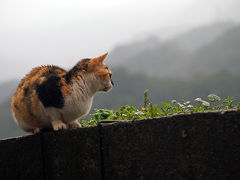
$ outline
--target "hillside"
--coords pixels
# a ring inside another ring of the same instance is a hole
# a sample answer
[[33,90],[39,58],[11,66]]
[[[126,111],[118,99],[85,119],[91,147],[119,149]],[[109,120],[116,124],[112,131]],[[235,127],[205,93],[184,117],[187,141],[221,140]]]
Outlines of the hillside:
[[141,40],[127,44],[117,45],[110,54],[109,59],[110,59],[109,63],[114,67],[121,66],[128,62],[128,60],[134,59],[136,55],[140,54],[139,53],[147,51],[155,48],[156,47],[160,46],[165,43],[160,41],[157,36],[152,36],[150,37],[146,38],[148,39]]
[[6,81],[0,84],[0,103],[5,100],[13,94],[17,86],[18,82],[17,80],[8,80],[10,81]]
[[[234,26],[228,23],[224,24],[219,24],[209,25],[209,27],[201,27],[183,35],[171,40],[172,41],[162,42],[157,39],[149,41],[149,40],[129,44],[118,47],[112,52],[111,61],[116,63],[118,65],[126,68],[131,71],[137,72],[141,72],[160,77],[173,77],[178,76],[187,77],[192,76],[195,74],[208,73],[213,74],[220,70],[225,70],[231,72],[236,72],[240,64],[239,57],[240,27],[236,25]],[[151,48],[143,48],[144,45]],[[190,49],[192,43],[192,49]],[[197,65],[197,71],[195,70]],[[118,58],[114,57],[118,56]]]
[[182,49],[191,52],[198,50],[208,44],[214,41],[227,32],[231,29],[233,29],[236,25],[236,24],[230,21],[231,22],[220,22],[207,25],[197,28],[196,28],[178,36],[173,39],[172,41],[176,43]]
[[10,98],[8,98],[0,104],[0,139],[4,138],[11,137],[19,136],[24,134],[23,131],[18,128],[12,117],[10,103]]
[[210,76],[195,76],[190,79],[174,78],[161,78],[148,76],[141,73],[131,73],[125,69],[115,69],[113,72],[113,80],[116,84],[114,88],[110,92],[106,94],[102,93],[97,94],[94,103],[94,107],[103,108],[116,109],[123,105],[132,105],[140,108],[143,104],[143,94],[144,90],[149,89],[149,95],[153,103],[159,104],[163,101],[169,101],[175,99],[180,101],[184,99],[185,100],[192,100],[198,97],[204,98],[211,93],[216,94],[223,98],[229,97],[234,97],[240,102],[240,95],[239,97],[240,87],[240,74],[233,74],[223,71],[217,73]]
[[[215,73],[219,71],[220,70],[226,70],[235,73],[239,72],[240,64],[240,26],[230,30],[213,42],[205,46],[195,53],[193,57],[191,59],[191,63],[187,66],[193,71],[190,73]],[[198,68],[193,68],[196,67]]]

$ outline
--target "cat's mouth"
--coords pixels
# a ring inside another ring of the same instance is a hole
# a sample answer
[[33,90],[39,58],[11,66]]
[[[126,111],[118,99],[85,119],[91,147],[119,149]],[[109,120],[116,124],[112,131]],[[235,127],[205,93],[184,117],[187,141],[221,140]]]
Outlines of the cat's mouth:
[[113,88],[112,84],[110,87],[110,85],[106,85],[103,90],[103,91],[107,92],[111,90]]

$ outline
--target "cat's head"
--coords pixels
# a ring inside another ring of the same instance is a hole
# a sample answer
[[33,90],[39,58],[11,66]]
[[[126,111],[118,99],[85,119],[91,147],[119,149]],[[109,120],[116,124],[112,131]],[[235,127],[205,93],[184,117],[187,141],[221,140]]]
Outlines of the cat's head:
[[94,78],[93,79],[95,86],[97,89],[97,91],[102,91],[106,92],[113,88],[114,84],[111,78],[112,74],[111,70],[105,65],[104,61],[106,58],[108,54],[109,53],[106,53],[102,55],[101,56],[90,59],[84,59],[80,61],[77,63],[77,67],[81,67],[87,74],[91,74]]

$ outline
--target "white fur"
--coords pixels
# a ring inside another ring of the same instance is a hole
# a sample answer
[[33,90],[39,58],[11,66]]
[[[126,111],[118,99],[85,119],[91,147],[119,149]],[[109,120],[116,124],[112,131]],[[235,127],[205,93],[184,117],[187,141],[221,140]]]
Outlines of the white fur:
[[94,80],[95,81],[96,81],[95,77],[91,74],[87,74],[81,78],[76,82],[72,84],[72,94],[69,96],[65,98],[65,102],[64,106],[61,110],[64,120],[62,120],[66,123],[69,123],[87,114],[90,110],[92,105],[93,99],[94,94],[98,91],[97,90],[96,88],[92,86]]
[[64,103],[64,107],[60,109],[53,107],[44,107],[42,103],[41,103],[39,108],[40,110],[41,118],[44,122],[44,126],[48,127],[51,126],[52,122],[55,121],[59,121],[59,120],[67,124],[68,124],[87,114],[90,110],[92,105],[93,99],[94,94],[98,91],[101,91],[107,87],[109,91],[112,87],[112,86],[111,82],[104,82],[98,79],[92,74],[88,73],[79,78],[78,81],[72,84],[72,94],[66,97],[64,97],[65,102]]
[[14,120],[18,125],[18,122],[15,115],[14,111],[12,111],[12,115]]

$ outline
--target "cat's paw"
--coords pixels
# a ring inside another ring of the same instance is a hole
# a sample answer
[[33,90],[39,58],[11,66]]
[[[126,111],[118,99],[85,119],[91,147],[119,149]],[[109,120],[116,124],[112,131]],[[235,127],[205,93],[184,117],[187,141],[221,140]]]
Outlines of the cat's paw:
[[82,127],[81,126],[81,125],[78,121],[74,121],[68,124],[69,128],[73,129],[78,128]]
[[52,124],[52,126],[54,130],[55,131],[63,129],[67,129],[67,125],[61,121],[53,121]]
[[35,128],[37,129],[33,129],[33,133],[36,134],[41,132],[40,128]]

